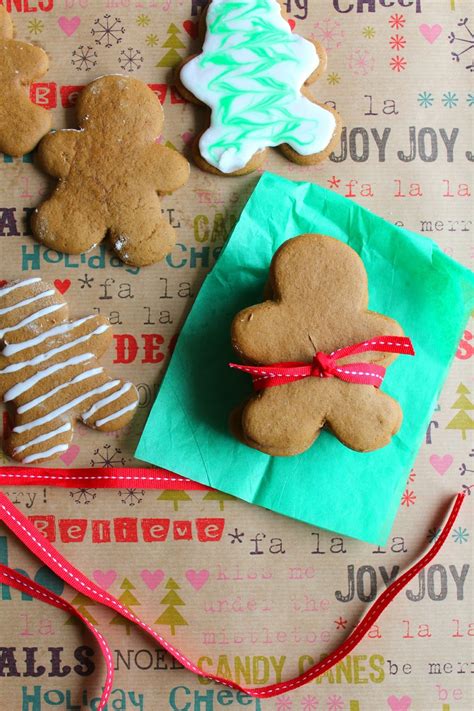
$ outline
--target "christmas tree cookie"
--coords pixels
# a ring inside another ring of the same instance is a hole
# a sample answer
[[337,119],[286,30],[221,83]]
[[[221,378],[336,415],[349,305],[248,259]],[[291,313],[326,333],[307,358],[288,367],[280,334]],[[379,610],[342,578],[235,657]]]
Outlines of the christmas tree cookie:
[[48,111],[32,103],[29,97],[28,88],[32,82],[42,77],[48,70],[48,57],[41,48],[13,39],[13,28],[10,16],[3,5],[0,5],[0,151],[13,156],[21,156],[33,150],[39,141],[51,128],[51,117]]
[[179,69],[178,88],[187,100],[207,105],[211,111],[210,126],[196,139],[194,157],[199,167],[212,173],[234,175],[250,173],[264,162],[266,148],[279,146],[290,160],[304,165],[317,163],[329,154],[337,141],[340,130],[340,117],[333,109],[317,102],[307,89],[325,68],[326,59],[324,49],[319,45],[292,33],[278,0],[212,0],[201,19],[203,45],[201,54],[188,58]]

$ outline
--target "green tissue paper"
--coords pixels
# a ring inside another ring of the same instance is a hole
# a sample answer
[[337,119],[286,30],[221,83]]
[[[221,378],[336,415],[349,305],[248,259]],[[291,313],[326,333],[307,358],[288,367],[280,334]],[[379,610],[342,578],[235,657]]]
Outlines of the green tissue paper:
[[[434,242],[388,223],[351,201],[309,182],[296,183],[266,172],[261,178],[212,272],[207,277],[183,329],[137,449],[136,457],[258,505],[315,526],[383,546],[388,536],[400,502],[400,498],[470,311],[474,308],[474,274],[444,254]],[[237,360],[230,343],[230,324],[240,309],[261,302],[272,255],[285,240],[306,232],[327,234],[348,244],[361,256],[369,277],[369,308],[398,320],[414,344],[415,358],[400,357],[388,368],[382,389],[399,401],[404,414],[403,426],[387,447],[370,453],[356,453],[346,447],[325,430],[306,453],[292,457],[271,457],[239,443],[228,431],[229,412],[251,393],[251,378],[228,367],[228,362]]]

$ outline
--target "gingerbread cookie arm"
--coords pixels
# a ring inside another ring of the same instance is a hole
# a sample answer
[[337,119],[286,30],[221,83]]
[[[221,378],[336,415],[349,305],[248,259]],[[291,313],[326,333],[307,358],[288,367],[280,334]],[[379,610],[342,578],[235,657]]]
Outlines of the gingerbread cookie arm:
[[147,148],[147,158],[145,161],[144,169],[148,172],[157,192],[161,194],[171,193],[183,186],[189,178],[190,170],[190,166],[187,160],[183,156],[173,149],[157,144],[153,144]]
[[49,65],[49,60],[45,50],[25,42],[15,41],[14,45],[15,49],[15,54],[14,67],[18,74],[21,84],[28,84],[42,77],[48,71]]
[[81,134],[80,131],[70,130],[61,130],[44,137],[40,143],[38,148],[37,159],[42,169],[51,176],[59,178],[63,178],[67,176],[71,168]]

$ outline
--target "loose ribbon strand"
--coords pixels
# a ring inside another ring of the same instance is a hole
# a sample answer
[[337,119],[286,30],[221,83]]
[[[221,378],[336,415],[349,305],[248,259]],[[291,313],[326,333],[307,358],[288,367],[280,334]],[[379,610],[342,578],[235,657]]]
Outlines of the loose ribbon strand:
[[379,388],[382,383],[387,368],[377,364],[361,362],[338,365],[338,361],[353,355],[366,352],[384,352],[411,355],[415,354],[411,341],[408,337],[390,336],[384,336],[353,345],[338,349],[329,354],[317,351],[311,364],[300,362],[276,363],[271,365],[257,366],[250,366],[239,364],[229,363],[229,367],[237,369],[250,374],[256,391],[297,381],[310,377],[330,378],[335,377],[345,382],[370,385]]
[[[148,625],[120,603],[117,599],[91,581],[56,550],[21,512],[11,502],[6,495],[0,492],[0,518],[15,536],[40,560],[65,582],[91,599],[112,609],[144,631],[190,671],[258,698],[269,698],[297,688],[326,672],[352,651],[370,629],[382,612],[411,579],[433,560],[447,539],[465,498],[464,494],[458,494],[443,529],[431,548],[421,559],[388,587],[375,602],[343,644],[318,663],[299,676],[287,681],[258,688],[245,688],[232,681],[203,671],[171,644]],[[73,606],[41,586],[25,578],[6,566],[0,565],[0,581],[24,591],[40,600],[71,613]],[[107,676],[98,711],[103,711],[111,692],[113,675],[113,663],[107,642],[91,623],[73,608],[77,616],[84,621],[96,638],[105,657],[107,668]]]

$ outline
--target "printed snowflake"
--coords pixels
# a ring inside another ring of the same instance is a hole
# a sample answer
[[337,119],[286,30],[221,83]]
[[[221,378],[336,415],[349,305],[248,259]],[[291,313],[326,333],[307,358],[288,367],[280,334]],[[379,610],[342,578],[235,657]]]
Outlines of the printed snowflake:
[[389,24],[392,29],[398,29],[404,27],[406,20],[404,16],[400,14],[395,14],[389,17]]
[[87,273],[85,273],[83,279],[82,277],[78,277],[78,281],[80,284],[80,288],[84,290],[85,287],[92,288],[92,282],[94,281],[94,277],[90,277]]
[[[451,54],[453,61],[460,63],[462,56],[463,58],[463,63],[467,58],[468,62],[465,66],[466,70],[474,71],[474,60],[473,58],[469,64],[469,59],[472,58],[471,50],[474,50],[474,34],[470,29],[468,23],[470,18],[462,18],[457,24],[458,27],[463,28],[460,32],[464,32],[464,36],[459,36],[452,32],[448,35],[449,44],[453,44],[458,43],[457,47],[460,51],[452,51]],[[465,58],[464,55],[468,55]]]
[[463,484],[462,487],[462,492],[466,495],[471,495],[471,491],[474,487],[474,485],[469,485]]
[[341,78],[339,74],[335,72],[331,72],[333,73],[328,74],[327,79],[328,84],[333,85],[339,84],[341,80]]
[[414,469],[411,469],[411,470],[409,474],[408,481],[410,482],[414,482],[416,477],[416,473]]
[[430,543],[432,543],[436,540],[437,540],[441,532],[441,528],[439,527],[434,527],[429,529],[428,533],[427,538]]
[[467,98],[466,96],[466,101],[469,107],[473,107],[474,105],[474,93],[468,93]]
[[96,44],[101,45],[105,41],[104,47],[108,48],[112,47],[114,43],[117,44],[121,43],[123,38],[122,36],[125,32],[125,28],[122,23],[121,19],[116,17],[111,20],[111,15],[107,14],[102,18],[97,18],[94,22],[94,26],[91,30],[91,34],[93,35]]
[[432,106],[434,101],[434,97],[432,93],[427,91],[423,91],[425,92],[420,92],[418,95],[418,102],[420,106],[424,108],[428,108]]
[[319,703],[316,697],[312,695],[308,695],[301,699],[301,711],[314,711],[318,708]]
[[122,503],[132,507],[142,502],[146,492],[142,489],[130,488],[131,489],[120,490],[118,493],[119,499],[120,497]]
[[131,73],[136,70],[140,69],[141,66],[144,60],[144,58],[140,50],[136,50],[132,48],[127,48],[127,50],[122,50],[118,62],[122,69]]
[[72,498],[75,503],[89,505],[96,497],[96,489],[78,488],[80,489],[70,491],[69,494]]
[[317,22],[313,25],[316,32],[312,33],[312,38],[320,41],[327,51],[330,52],[335,49],[338,49],[342,44],[345,37],[345,33],[341,28],[341,24],[336,20],[329,18]]
[[158,36],[155,34],[150,34],[146,36],[146,45],[150,47],[153,47],[157,45],[159,40]]
[[469,538],[469,533],[467,528],[463,528],[460,526],[452,532],[452,537],[455,543],[460,543],[458,544],[467,543]]
[[449,92],[445,92],[442,96],[442,103],[445,108],[453,108],[457,106],[459,100],[457,95],[455,92],[447,91]]
[[393,71],[401,72],[402,71],[406,68],[407,62],[405,58],[398,55],[396,56],[391,58],[390,62],[390,66]]
[[356,49],[348,55],[348,63],[347,65],[350,71],[355,75],[360,75],[365,76],[373,71],[375,63],[374,57],[366,49]]
[[97,63],[97,54],[91,46],[86,46],[81,45],[77,49],[73,51],[72,56],[71,63],[75,66],[76,70],[81,71],[90,71]]
[[375,33],[375,28],[371,26],[367,26],[363,28],[362,33],[363,37],[367,39],[372,39],[375,37],[376,31]]
[[416,501],[416,496],[414,492],[414,491],[406,489],[401,499],[401,506],[405,506],[409,509],[410,505],[414,505]]
[[150,17],[143,13],[139,15],[138,15],[136,19],[136,24],[141,27],[145,27],[149,25],[151,21]]
[[109,443],[93,451],[93,456],[97,459],[91,459],[91,467],[114,467],[120,465],[124,466],[126,464],[126,460],[123,456],[119,456],[123,452],[119,449],[111,446]]
[[333,695],[327,698],[327,707],[328,711],[341,711],[344,707],[344,703],[342,697],[338,695]]
[[293,706],[292,702],[288,696],[280,696],[276,701],[276,711],[289,711],[291,710]]
[[40,34],[43,30],[44,28],[44,24],[42,20],[35,19],[28,21],[28,32],[31,34],[36,35]]
[[334,620],[334,624],[336,625],[336,629],[346,629],[347,624],[347,620],[343,618],[341,616],[336,620]]
[[390,37],[389,43],[391,48],[397,50],[403,49],[406,45],[406,39],[404,36],[396,34],[396,35]]
[[459,470],[460,475],[463,476],[467,473],[474,473],[474,470],[469,468],[468,467],[466,463],[461,463]]

